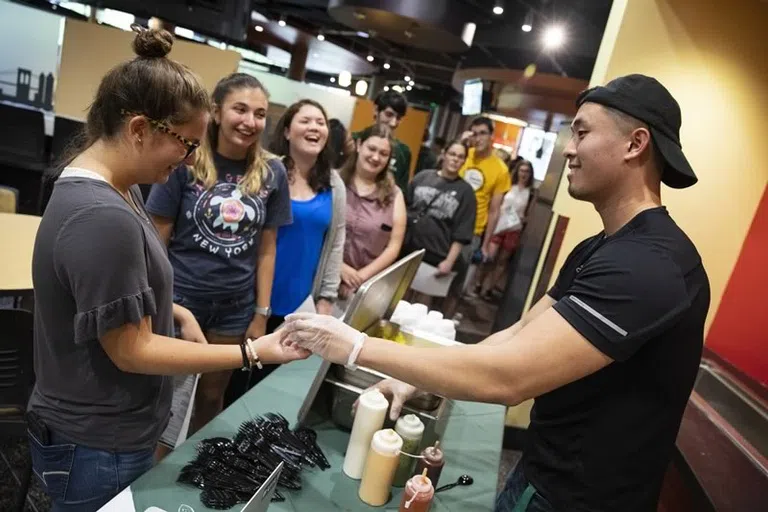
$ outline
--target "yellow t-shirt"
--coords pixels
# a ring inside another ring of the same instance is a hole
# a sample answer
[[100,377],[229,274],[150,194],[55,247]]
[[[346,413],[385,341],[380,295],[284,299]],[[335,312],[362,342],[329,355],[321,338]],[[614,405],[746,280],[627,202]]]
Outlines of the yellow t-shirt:
[[470,148],[467,159],[459,174],[462,178],[470,184],[475,192],[477,205],[477,210],[474,235],[482,235],[487,224],[489,208],[492,197],[497,194],[504,194],[511,189],[511,180],[508,168],[500,158],[492,154],[486,158],[475,160],[475,148]]

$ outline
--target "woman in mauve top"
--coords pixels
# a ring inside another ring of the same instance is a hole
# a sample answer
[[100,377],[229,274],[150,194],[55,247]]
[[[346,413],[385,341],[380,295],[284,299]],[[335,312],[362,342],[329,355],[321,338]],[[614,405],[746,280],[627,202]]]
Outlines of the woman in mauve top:
[[342,299],[349,298],[366,281],[396,261],[403,242],[406,225],[406,209],[403,194],[396,185],[389,169],[392,144],[391,132],[388,128],[377,125],[356,141],[355,150],[340,173],[347,187],[346,236],[339,294]]

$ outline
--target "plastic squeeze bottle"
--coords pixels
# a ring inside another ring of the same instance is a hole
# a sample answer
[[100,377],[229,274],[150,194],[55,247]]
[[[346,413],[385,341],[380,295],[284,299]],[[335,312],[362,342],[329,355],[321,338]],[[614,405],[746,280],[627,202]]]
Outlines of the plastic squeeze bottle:
[[385,420],[386,412],[389,406],[389,402],[379,390],[375,389],[361,395],[358,405],[343,465],[343,472],[353,479],[361,479],[365,462],[374,433],[382,428]]
[[402,438],[392,429],[384,429],[375,433],[372,439],[369,452],[366,461],[361,483],[359,489],[359,496],[362,501],[371,506],[380,506],[385,504],[389,499],[392,482],[398,464],[400,451],[403,444]]
[[439,441],[437,441],[434,446],[431,446],[424,449],[421,454],[423,458],[419,460],[416,469],[416,473],[420,474],[426,469],[426,476],[428,476],[433,486],[437,486],[439,478],[445,463],[443,451],[439,447]]
[[415,459],[405,454],[411,454],[416,455],[420,446],[424,430],[424,425],[420,419],[415,414],[408,414],[399,418],[395,426],[395,431],[402,437],[403,441],[402,453],[399,460],[398,468],[395,474],[393,485],[397,487],[402,487],[413,474]]
[[429,479],[426,475],[427,471],[425,468],[421,474],[414,476],[407,482],[401,503],[399,508],[399,512],[428,512],[432,504],[434,493],[434,487]]

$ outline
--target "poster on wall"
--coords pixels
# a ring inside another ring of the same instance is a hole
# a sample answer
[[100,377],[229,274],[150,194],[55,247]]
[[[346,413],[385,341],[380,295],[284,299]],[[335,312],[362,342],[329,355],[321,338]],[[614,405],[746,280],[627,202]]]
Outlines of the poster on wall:
[[63,17],[32,8],[12,3],[6,0],[0,0],[0,48],[14,50],[0,52],[0,101],[20,104],[52,112],[54,90],[59,54],[59,41],[63,23]]

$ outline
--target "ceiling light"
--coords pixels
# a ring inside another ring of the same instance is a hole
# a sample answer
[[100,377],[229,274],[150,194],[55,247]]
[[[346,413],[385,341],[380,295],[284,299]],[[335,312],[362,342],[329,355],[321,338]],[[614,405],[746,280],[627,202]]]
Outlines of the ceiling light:
[[415,81],[411,80],[409,82],[410,87],[411,86],[415,86]]
[[529,10],[525,17],[522,27],[521,27],[524,32],[529,32],[532,30],[533,22],[533,14],[534,16],[533,10]]
[[286,26],[286,20],[284,16],[281,16],[278,22],[279,26],[284,27]]
[[384,93],[385,92],[389,91],[389,86],[384,86],[383,89]]
[[407,85],[405,89],[408,91],[411,91],[412,90],[412,86],[411,85]]
[[543,37],[543,43],[545,48],[550,50],[554,50],[562,45],[565,39],[565,32],[563,27],[556,25],[548,27],[544,32]]
[[359,96],[364,96],[366,93],[368,89],[368,83],[364,80],[358,80],[355,85],[355,93]]
[[333,83],[335,83],[336,82],[336,78],[332,76],[330,78],[330,82]]
[[256,25],[255,28],[256,31],[259,32],[263,32],[264,30],[263,26],[259,25]]
[[496,15],[500,15],[504,13],[504,9],[502,0],[497,0],[493,8],[492,12]]
[[386,70],[390,69],[391,66],[389,62],[386,62],[383,64],[383,68]]
[[404,88],[402,86],[398,85],[394,85],[392,88],[394,91],[402,93],[404,90]]
[[368,57],[367,55],[366,59],[368,62],[373,62],[374,60],[374,56],[372,54],[368,54]]
[[404,81],[406,82],[410,82],[411,81],[411,77],[407,75],[404,77]]
[[323,33],[322,32],[317,34],[317,39],[321,41],[324,41],[325,39],[325,37]]
[[338,78],[338,84],[343,87],[347,87],[351,85],[351,83],[352,77],[350,72],[345,70],[340,72]]

